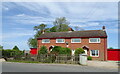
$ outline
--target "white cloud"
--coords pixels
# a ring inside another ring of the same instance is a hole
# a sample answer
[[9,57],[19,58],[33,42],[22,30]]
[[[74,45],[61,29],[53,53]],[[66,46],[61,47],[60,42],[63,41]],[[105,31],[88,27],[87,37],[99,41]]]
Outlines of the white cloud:
[[19,14],[15,16],[21,16],[19,17],[24,16],[25,16],[25,14]]

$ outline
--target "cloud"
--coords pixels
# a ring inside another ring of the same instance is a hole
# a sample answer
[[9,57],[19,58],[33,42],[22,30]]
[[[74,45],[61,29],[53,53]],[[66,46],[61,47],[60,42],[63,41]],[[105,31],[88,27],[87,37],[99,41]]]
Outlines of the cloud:
[[19,15],[15,15],[20,17],[22,16],[25,16],[25,14],[17,14]]

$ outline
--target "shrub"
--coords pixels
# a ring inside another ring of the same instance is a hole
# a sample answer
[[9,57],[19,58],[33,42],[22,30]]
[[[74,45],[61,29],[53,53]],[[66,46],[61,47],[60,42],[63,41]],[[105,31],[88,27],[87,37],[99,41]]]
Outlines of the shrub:
[[56,46],[52,49],[51,53],[59,54],[61,51],[62,47],[58,46]]
[[51,53],[60,54],[65,54],[70,55],[71,53],[71,49],[69,48],[65,48],[60,46],[56,46],[52,49]]
[[47,53],[48,49],[47,50],[46,46],[41,46],[40,51],[39,49],[38,54],[47,54],[48,52]]
[[87,60],[92,60],[92,58],[93,57],[89,56],[88,55]]
[[61,49],[59,54],[64,54],[71,55],[71,49],[70,48],[66,48],[62,47],[62,49]]
[[78,55],[84,53],[86,52],[81,48],[77,48],[75,51],[75,55]]

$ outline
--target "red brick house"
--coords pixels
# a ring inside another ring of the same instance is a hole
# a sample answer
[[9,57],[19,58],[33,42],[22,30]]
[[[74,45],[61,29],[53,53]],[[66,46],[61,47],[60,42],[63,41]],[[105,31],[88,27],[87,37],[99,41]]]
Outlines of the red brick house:
[[75,31],[71,30],[73,31],[63,32],[58,32],[44,33],[44,31],[42,35],[40,35],[40,37],[38,39],[38,45],[37,50],[39,50],[42,45],[43,47],[43,45],[47,47],[49,50],[50,52],[54,46],[58,46],[67,47],[71,49],[72,51],[72,55],[74,55],[74,52],[76,48],[83,48],[85,52],[86,55],[87,53],[87,55],[92,57],[93,60],[101,60],[106,61],[107,59],[107,36],[104,25],[102,29],[103,30],[89,30],[79,31]]

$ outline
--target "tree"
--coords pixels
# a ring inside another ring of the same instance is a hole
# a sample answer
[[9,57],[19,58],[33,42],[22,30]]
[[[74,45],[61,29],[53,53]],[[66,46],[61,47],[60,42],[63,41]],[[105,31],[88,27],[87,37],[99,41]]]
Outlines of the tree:
[[51,29],[54,29],[52,30],[56,29],[56,32],[68,31],[69,26],[68,25],[70,24],[66,19],[65,17],[59,17],[61,18],[56,18],[54,22],[53,23],[55,27]]
[[40,51],[39,49],[38,54],[47,54],[48,52],[47,53],[48,49],[47,50],[46,46],[41,46]]
[[13,51],[19,51],[19,48],[16,46],[14,46],[13,49]]
[[113,47],[109,47],[108,49],[115,49]]
[[32,48],[37,48],[37,39],[33,38],[29,38],[28,43],[29,47]]
[[29,38],[28,40],[28,44],[30,48],[37,48],[37,38],[41,35],[43,30],[49,31],[48,30],[50,29],[46,28],[47,25],[42,23],[42,24],[39,25],[34,27],[34,29],[36,32],[36,33],[33,38]]
[[62,49],[61,49],[59,54],[64,54],[71,55],[71,49],[70,48],[66,48],[62,47]]
[[84,53],[86,52],[81,48],[77,48],[75,51],[75,55],[78,55]]
[[3,46],[0,45],[0,49],[3,49]]
[[53,47],[51,53],[59,54],[61,49],[63,48],[59,46],[54,46],[54,49]]

